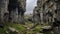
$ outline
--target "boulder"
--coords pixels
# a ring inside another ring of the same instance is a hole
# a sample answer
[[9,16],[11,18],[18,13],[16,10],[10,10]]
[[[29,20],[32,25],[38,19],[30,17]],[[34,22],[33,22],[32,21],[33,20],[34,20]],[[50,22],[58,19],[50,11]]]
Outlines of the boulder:
[[41,28],[43,29],[51,29],[51,26],[45,26],[43,27]]
[[18,34],[18,32],[15,28],[9,27],[9,29],[8,27],[9,33],[14,34]]
[[52,30],[51,26],[46,26],[42,27],[42,30],[43,28],[42,33],[49,32],[53,31]]

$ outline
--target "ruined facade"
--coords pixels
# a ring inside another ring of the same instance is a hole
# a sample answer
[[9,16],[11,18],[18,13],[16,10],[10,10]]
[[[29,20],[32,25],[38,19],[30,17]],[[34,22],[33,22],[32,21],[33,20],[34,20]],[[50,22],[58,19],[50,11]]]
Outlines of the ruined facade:
[[[26,10],[26,0],[0,0],[0,21],[2,22],[7,21],[8,23],[8,21],[13,23],[14,22],[20,22],[18,23],[22,22],[19,20],[22,20],[23,23],[24,13]],[[21,18],[22,18],[23,19],[21,19]]]

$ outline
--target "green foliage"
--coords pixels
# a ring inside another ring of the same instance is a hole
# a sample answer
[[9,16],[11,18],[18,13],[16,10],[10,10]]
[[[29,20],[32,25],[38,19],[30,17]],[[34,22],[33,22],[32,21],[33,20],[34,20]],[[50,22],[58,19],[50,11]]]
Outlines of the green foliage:
[[30,31],[25,34],[33,34],[33,31]]
[[19,24],[14,24],[10,26],[20,31],[24,31],[26,29],[23,25]]
[[42,27],[41,29],[42,26],[38,25],[36,28],[35,27],[33,31],[37,32],[42,31]]
[[4,26],[4,28],[0,28],[0,34],[6,33],[4,32],[7,31],[9,27],[10,27],[14,28],[20,32],[24,31],[26,29],[23,25],[19,24],[7,23],[5,23]]
[[[5,23],[4,26],[4,28],[0,28],[0,34],[4,34],[6,30],[7,32],[8,28],[9,27],[10,27],[14,28],[19,31],[20,34],[21,32],[26,30],[26,26],[28,27],[32,27],[33,25],[33,23],[28,23],[30,24],[26,23],[26,25],[16,24],[12,23]],[[27,31],[27,33],[25,34],[35,34],[39,32],[40,34],[40,31],[44,30],[42,28],[43,26],[47,26],[47,23],[43,24],[45,25],[39,25],[32,29],[33,30]],[[55,32],[46,32],[43,34],[55,34]]]

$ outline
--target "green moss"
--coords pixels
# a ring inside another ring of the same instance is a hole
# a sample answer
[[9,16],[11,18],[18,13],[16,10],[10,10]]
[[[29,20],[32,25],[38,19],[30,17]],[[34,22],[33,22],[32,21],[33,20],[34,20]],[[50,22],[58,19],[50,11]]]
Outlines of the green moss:
[[15,28],[17,30],[22,32],[23,31],[26,29],[23,25],[19,24],[9,23],[5,23],[4,26],[4,28],[0,28],[0,34],[2,34],[6,31],[7,31],[9,27]]
[[23,25],[19,24],[14,24],[10,26],[20,31],[24,31],[26,29]]
[[[14,28],[20,32],[25,31],[26,30],[25,26],[30,27],[34,26],[33,25],[33,23],[29,23],[28,25],[28,23],[25,25],[24,26],[20,24],[8,23],[8,22],[4,24],[4,28],[0,28],[0,34],[2,34],[9,29],[7,28],[10,27]],[[46,26],[48,24],[46,23],[43,25],[39,25],[34,28],[33,29],[33,30],[28,31],[27,34],[36,34],[38,32],[44,30],[40,27]],[[50,32],[47,32],[43,34],[49,34],[50,33],[51,34]],[[54,31],[52,34],[55,34]]]
[[35,28],[34,29],[33,31],[37,32],[42,31],[42,28],[41,27],[43,26],[39,25]]

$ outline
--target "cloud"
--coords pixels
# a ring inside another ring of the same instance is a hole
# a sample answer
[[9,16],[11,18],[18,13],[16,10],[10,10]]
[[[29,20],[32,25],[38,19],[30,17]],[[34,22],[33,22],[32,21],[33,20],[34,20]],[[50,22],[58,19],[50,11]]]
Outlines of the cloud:
[[29,14],[33,12],[34,7],[36,6],[37,0],[27,0],[26,3],[26,12],[25,13]]

